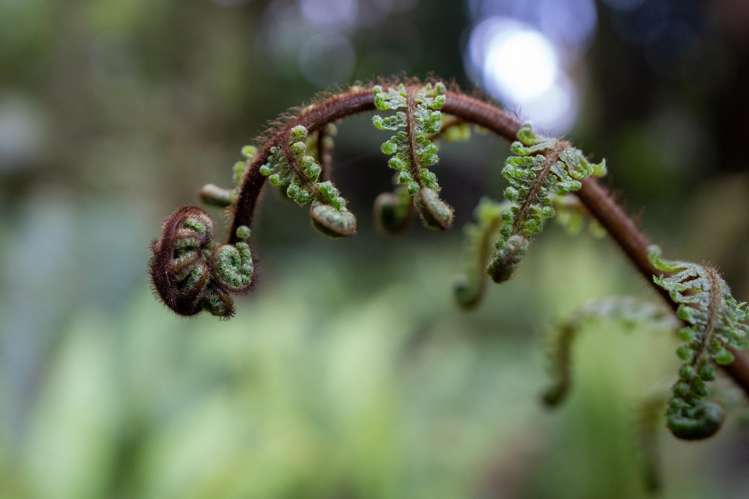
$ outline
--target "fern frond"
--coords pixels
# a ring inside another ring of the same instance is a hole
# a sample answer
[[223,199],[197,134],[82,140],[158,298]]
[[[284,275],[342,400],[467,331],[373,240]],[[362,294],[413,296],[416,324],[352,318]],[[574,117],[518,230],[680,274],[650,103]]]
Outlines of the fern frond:
[[431,138],[441,130],[442,116],[440,109],[445,105],[446,86],[440,82],[433,85],[429,83],[419,88],[402,84],[394,88],[385,89],[379,85],[373,87],[375,108],[380,111],[396,111],[388,116],[375,115],[372,120],[375,129],[396,132],[382,144],[381,151],[390,158],[387,165],[395,171],[394,181],[396,185],[402,185],[406,187],[425,226],[432,229],[445,230],[451,226],[454,218],[453,209],[439,197],[440,188],[436,175],[428,168],[438,163],[438,147]]
[[357,226],[355,216],[346,208],[347,202],[330,180],[321,181],[322,167],[313,155],[308,154],[307,144],[308,130],[303,126],[297,125],[289,131],[287,144],[271,147],[267,162],[260,167],[259,172],[264,176],[287,197],[300,206],[311,205],[309,214],[314,226],[327,235],[334,237],[342,237],[354,235]]
[[558,324],[549,336],[549,361],[552,384],[543,394],[542,401],[549,407],[556,407],[565,399],[569,392],[572,382],[572,349],[580,331],[591,322],[606,320],[619,322],[630,330],[639,325],[658,331],[673,331],[678,325],[669,309],[628,297],[614,297],[589,302],[579,308],[566,320]]
[[733,297],[729,287],[714,268],[683,261],[662,260],[660,248],[652,245],[649,252],[651,264],[663,274],[652,277],[655,283],[668,292],[674,302],[679,304],[677,315],[686,325],[679,332],[679,337],[685,342],[675,351],[683,363],[679,371],[679,379],[672,388],[672,395],[667,412],[668,427],[677,438],[692,440],[710,437],[719,430],[723,420],[723,410],[719,405],[705,400],[708,395],[707,383],[715,379],[715,369],[713,364],[728,365],[735,360],[729,349],[744,349],[748,347],[749,326],[747,322],[749,312],[747,304],[739,302]]
[[579,190],[582,186],[581,181],[590,176],[602,177],[606,172],[605,160],[598,164],[589,163],[581,151],[573,147],[568,142],[536,135],[527,123],[517,133],[517,140],[511,146],[512,155],[507,158],[502,173],[509,184],[504,193],[511,206],[505,213],[500,237],[488,270],[494,281],[500,283],[509,279],[524,255],[532,238],[542,231],[546,221],[555,216],[553,201],[558,196]]
[[456,280],[453,288],[455,298],[459,305],[465,309],[471,309],[479,304],[484,294],[487,279],[486,270],[492,247],[496,241],[502,221],[502,212],[509,207],[508,202],[500,203],[483,197],[474,211],[475,222],[465,227],[466,265],[465,273]]
[[252,253],[247,241],[250,236],[250,228],[241,225],[236,232],[237,240],[236,244],[218,244],[213,241],[213,222],[204,211],[196,207],[185,207],[171,214],[163,223],[161,238],[152,244],[152,254],[149,270],[154,288],[165,304],[180,315],[194,315],[205,309],[213,315],[225,318],[232,316],[235,311],[230,293],[243,293],[250,289],[254,273]]

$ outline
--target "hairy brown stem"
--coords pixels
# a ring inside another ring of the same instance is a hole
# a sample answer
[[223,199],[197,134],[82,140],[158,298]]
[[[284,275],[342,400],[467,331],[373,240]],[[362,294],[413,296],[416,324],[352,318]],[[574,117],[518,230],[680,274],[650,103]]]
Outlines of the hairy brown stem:
[[[297,125],[303,125],[311,131],[317,130],[329,123],[360,112],[374,110],[373,94],[370,88],[354,87],[349,90],[323,99],[304,109],[275,130],[268,138],[250,166],[242,184],[239,198],[234,209],[230,240],[234,243],[236,230],[241,225],[251,226],[257,201],[266,178],[259,173],[259,167],[266,161],[270,148],[274,145],[281,145],[291,128]],[[648,257],[649,240],[622,208],[618,205],[608,191],[595,178],[584,179],[582,189],[575,193],[591,214],[607,232],[646,280],[675,310],[679,306],[670,297],[667,292],[653,283],[652,276],[659,273],[651,264]],[[478,125],[510,141],[514,140],[521,124],[517,117],[486,101],[452,90],[447,92],[447,99],[442,111],[466,122]],[[740,352],[732,351],[736,361],[722,368],[749,397],[749,359]]]

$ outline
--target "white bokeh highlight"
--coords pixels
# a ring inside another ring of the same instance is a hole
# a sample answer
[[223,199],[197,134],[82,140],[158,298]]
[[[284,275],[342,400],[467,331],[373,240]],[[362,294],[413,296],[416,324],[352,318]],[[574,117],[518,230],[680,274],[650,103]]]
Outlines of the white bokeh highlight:
[[522,117],[531,121],[538,127],[550,133],[561,134],[567,132],[574,122],[578,111],[578,100],[575,88],[563,70],[557,49],[551,39],[538,30],[529,25],[510,18],[492,17],[481,22],[471,31],[465,56],[468,73],[474,81],[506,106],[518,110]]

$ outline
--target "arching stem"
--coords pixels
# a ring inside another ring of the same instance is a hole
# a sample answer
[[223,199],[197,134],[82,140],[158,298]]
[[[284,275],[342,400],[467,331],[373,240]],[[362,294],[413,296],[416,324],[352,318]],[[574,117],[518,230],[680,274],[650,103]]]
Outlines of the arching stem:
[[[305,108],[282,126],[275,129],[255,157],[243,181],[238,199],[233,211],[229,242],[235,242],[237,228],[241,226],[251,227],[258,199],[266,178],[259,173],[259,168],[266,160],[272,145],[282,146],[289,130],[296,125],[304,125],[310,132],[318,130],[327,124],[358,113],[374,110],[373,94],[370,88],[353,87],[347,91],[325,98]],[[591,214],[613,239],[644,278],[668,303],[675,311],[678,306],[664,290],[653,284],[652,276],[659,273],[651,264],[648,257],[649,240],[603,186],[594,178],[584,179],[582,189],[575,193]],[[510,141],[514,140],[521,124],[518,118],[495,105],[456,91],[447,91],[446,102],[442,111],[463,121],[480,126]],[[749,359],[740,352],[732,351],[736,361],[722,368],[749,397]]]

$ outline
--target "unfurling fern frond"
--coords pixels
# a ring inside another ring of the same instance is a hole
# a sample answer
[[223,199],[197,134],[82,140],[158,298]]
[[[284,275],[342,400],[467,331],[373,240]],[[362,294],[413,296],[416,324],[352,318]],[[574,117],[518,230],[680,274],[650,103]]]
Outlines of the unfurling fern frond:
[[287,197],[300,206],[310,205],[310,217],[315,227],[324,233],[333,237],[342,237],[354,235],[357,225],[355,216],[346,208],[347,202],[340,194],[337,188],[329,180],[321,181],[322,167],[313,155],[308,154],[307,145],[308,130],[303,126],[297,125],[289,131],[287,144],[272,146],[266,163],[260,166],[259,173],[264,176]]
[[242,148],[242,155],[246,158],[242,161],[238,161],[234,164],[232,177],[233,189],[227,189],[211,184],[204,185],[199,192],[199,196],[202,202],[207,205],[225,208],[235,203],[238,197],[243,177],[247,169],[247,165],[252,162],[258,150],[253,146],[247,145]]
[[663,274],[653,277],[655,283],[669,293],[673,301],[679,304],[677,315],[686,325],[679,332],[679,337],[685,342],[675,351],[683,363],[679,371],[679,379],[673,386],[667,413],[667,425],[676,437],[688,440],[704,439],[711,436],[719,430],[723,420],[723,410],[718,404],[706,400],[708,394],[707,383],[715,379],[715,368],[712,364],[724,365],[731,364],[735,359],[730,349],[743,349],[749,346],[749,327],[747,323],[749,312],[748,304],[738,302],[732,295],[729,287],[714,268],[688,262],[663,260],[659,247],[650,247],[650,263]]
[[336,124],[329,123],[317,133],[315,152],[322,169],[321,177],[324,181],[330,177],[332,169],[333,151],[335,143],[334,140],[338,132]]
[[438,147],[431,138],[441,130],[442,116],[440,109],[444,106],[446,89],[443,83],[435,83],[418,88],[402,85],[386,89],[378,85],[373,88],[375,107],[380,111],[396,111],[388,116],[374,115],[372,122],[376,129],[396,132],[381,145],[381,151],[390,158],[387,165],[395,171],[394,184],[405,186],[425,226],[432,229],[445,230],[452,225],[454,215],[452,208],[439,197],[440,188],[436,175],[428,168],[438,163]]
[[453,287],[455,297],[459,305],[465,309],[471,309],[479,304],[485,291],[487,275],[486,270],[492,247],[496,241],[502,221],[502,210],[509,208],[507,203],[500,203],[484,197],[474,211],[475,222],[465,227],[466,245],[466,272],[458,278]]
[[568,142],[536,135],[527,123],[517,132],[517,140],[511,146],[512,155],[507,158],[502,173],[509,184],[504,193],[511,206],[505,213],[500,237],[488,270],[495,282],[502,283],[510,278],[527,250],[530,240],[542,230],[546,221],[555,215],[553,204],[555,197],[579,190],[584,179],[590,176],[602,177],[606,172],[605,160],[598,164],[590,164],[581,151],[573,147]]
[[154,288],[165,304],[180,315],[194,315],[204,310],[221,317],[231,317],[235,311],[230,293],[241,293],[250,289],[254,272],[252,253],[247,242],[250,236],[250,228],[241,225],[236,232],[237,242],[233,244],[218,244],[213,241],[213,222],[204,211],[196,207],[185,207],[171,214],[163,223],[161,238],[152,244],[153,255],[149,266],[149,270]]
[[673,331],[679,325],[668,309],[627,297],[614,297],[606,299],[592,301],[577,309],[570,318],[560,323],[549,336],[549,349],[550,371],[553,383],[543,394],[542,399],[548,407],[556,407],[564,400],[569,392],[572,381],[572,349],[577,337],[584,326],[594,321],[609,320],[618,322],[631,329],[639,325],[658,331]]

